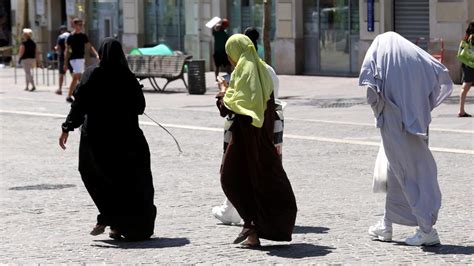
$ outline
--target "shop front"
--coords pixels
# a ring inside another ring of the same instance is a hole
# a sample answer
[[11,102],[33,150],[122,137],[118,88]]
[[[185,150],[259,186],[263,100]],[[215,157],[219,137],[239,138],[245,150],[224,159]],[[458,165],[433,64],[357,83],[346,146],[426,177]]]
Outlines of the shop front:
[[184,51],[185,21],[185,17],[184,0],[147,0],[145,3],[145,47],[151,47],[160,44],[164,44],[174,50]]
[[351,76],[357,75],[360,66],[358,61],[359,23],[359,0],[304,0],[303,15],[304,55],[304,73],[310,75],[328,75]]

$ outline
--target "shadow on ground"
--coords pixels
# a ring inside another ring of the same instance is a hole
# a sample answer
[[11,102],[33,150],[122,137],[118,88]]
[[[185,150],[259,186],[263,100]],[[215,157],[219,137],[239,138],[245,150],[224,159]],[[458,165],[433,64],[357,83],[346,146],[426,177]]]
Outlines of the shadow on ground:
[[155,90],[151,87],[145,87],[141,90],[143,90],[143,93],[149,93],[166,94],[175,94],[184,93],[188,93],[188,91],[187,90],[183,88],[184,89],[176,88],[172,88],[170,89],[166,88],[165,91],[159,91]]
[[304,226],[298,226],[296,225],[293,230],[293,233],[296,234],[306,234],[310,233],[321,234],[327,234],[330,229],[331,228],[323,227]]
[[316,257],[325,256],[331,253],[335,248],[326,246],[320,246],[311,244],[303,243],[295,243],[297,244],[279,245],[273,245],[263,246],[253,249],[267,252],[267,255],[272,256],[297,259],[312,257]]
[[[459,104],[459,96],[454,94],[457,92],[453,92],[451,96],[447,98],[442,102],[445,104]],[[470,104],[474,103],[474,96],[467,96],[466,99],[465,103],[468,104]]]
[[[474,255],[474,246],[451,245],[440,244],[432,246],[421,246],[421,249],[425,252],[426,252],[438,254],[444,255],[442,254],[463,255]],[[406,242],[400,241],[393,241],[396,245],[400,245],[407,246]]]
[[474,253],[474,246],[446,245],[441,244],[441,245],[434,246],[422,247],[422,251],[438,254],[444,254],[463,255],[473,255]]
[[37,185],[29,185],[25,186],[13,187],[9,188],[9,190],[15,190],[19,191],[28,190],[57,190],[61,189],[77,187],[73,184],[39,184]]
[[110,248],[133,249],[147,249],[160,248],[179,247],[184,246],[191,243],[187,238],[153,238],[143,241],[136,241],[136,242],[120,240],[121,241],[113,240],[94,240],[94,242],[99,244],[91,244],[94,246],[104,248]]

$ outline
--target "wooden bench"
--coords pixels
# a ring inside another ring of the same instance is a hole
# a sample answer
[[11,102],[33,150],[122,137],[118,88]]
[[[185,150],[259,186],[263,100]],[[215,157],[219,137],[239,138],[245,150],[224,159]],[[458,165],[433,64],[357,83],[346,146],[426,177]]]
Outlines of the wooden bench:
[[[184,78],[184,67],[186,60],[192,57],[188,55],[127,55],[127,60],[131,70],[139,80],[148,78],[153,88],[159,92],[163,92],[168,84],[173,81],[179,79],[183,80],[185,87],[189,88]],[[163,78],[167,80],[166,84],[161,88],[156,81],[155,78]]]

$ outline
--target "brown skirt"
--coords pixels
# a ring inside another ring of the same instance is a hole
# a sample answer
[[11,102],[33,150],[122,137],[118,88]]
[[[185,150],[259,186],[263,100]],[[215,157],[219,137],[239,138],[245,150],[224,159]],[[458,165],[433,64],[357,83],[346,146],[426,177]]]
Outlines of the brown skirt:
[[275,107],[273,98],[268,101],[262,128],[258,128],[251,125],[251,118],[247,116],[237,115],[231,128],[232,137],[225,153],[221,174],[221,182],[224,192],[236,209],[247,225],[253,224],[260,238],[278,241],[291,241],[293,228],[295,223],[297,209],[296,202],[291,185],[283,168],[281,160],[273,143],[274,111]]

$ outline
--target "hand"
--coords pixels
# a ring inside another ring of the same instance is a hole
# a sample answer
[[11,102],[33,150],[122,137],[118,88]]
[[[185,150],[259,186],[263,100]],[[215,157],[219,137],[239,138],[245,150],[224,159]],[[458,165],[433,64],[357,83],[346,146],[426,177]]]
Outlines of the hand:
[[220,92],[225,92],[228,86],[228,84],[226,80],[219,76],[217,77],[217,81]]
[[59,145],[64,151],[66,148],[66,146],[65,145],[67,141],[69,133],[67,132],[62,132],[62,133],[59,139]]
[[64,67],[63,68],[66,73],[68,70],[68,65],[65,61]]

